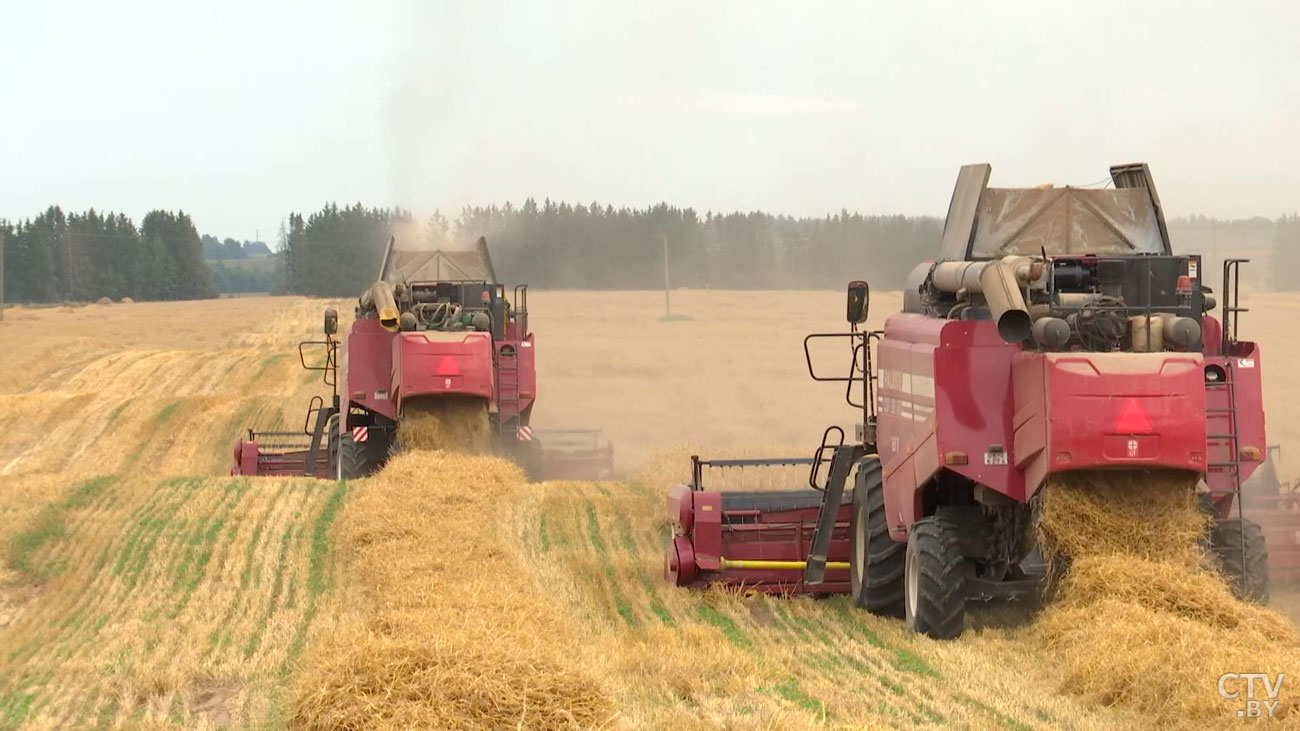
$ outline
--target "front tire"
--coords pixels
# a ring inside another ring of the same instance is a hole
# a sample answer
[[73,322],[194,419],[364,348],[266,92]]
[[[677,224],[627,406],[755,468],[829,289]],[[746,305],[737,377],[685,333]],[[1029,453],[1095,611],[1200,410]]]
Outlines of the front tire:
[[859,462],[855,482],[850,522],[850,536],[851,550],[850,561],[851,597],[855,605],[876,615],[899,618],[904,618],[904,580],[906,545],[892,539],[889,534],[885,512],[883,479],[879,459],[872,456]]
[[1211,541],[1214,552],[1218,559],[1219,568],[1234,595],[1240,599],[1265,606],[1269,599],[1268,552],[1262,529],[1256,522],[1243,519],[1224,519],[1216,521],[1212,531]]
[[917,521],[912,527],[907,544],[905,566],[905,621],[908,629],[935,639],[951,639],[960,635],[964,628],[965,614],[965,588],[964,557],[961,549],[956,525],[942,518],[930,517]]
[[355,442],[350,431],[345,431],[337,437],[338,446],[337,451],[338,470],[337,474],[338,480],[348,480],[366,477],[375,472],[378,466],[376,462],[369,458],[369,449],[367,444]]

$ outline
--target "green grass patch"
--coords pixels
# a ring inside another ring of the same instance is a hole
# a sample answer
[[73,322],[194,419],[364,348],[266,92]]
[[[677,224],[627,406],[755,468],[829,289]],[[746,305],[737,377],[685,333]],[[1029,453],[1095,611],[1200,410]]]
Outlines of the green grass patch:
[[260,378],[266,374],[269,369],[273,367],[279,362],[288,358],[290,356],[286,353],[277,353],[266,357],[262,360],[257,371],[250,380],[252,382],[257,382]]
[[59,565],[37,566],[36,554],[47,545],[68,536],[66,517],[67,511],[83,508],[94,502],[106,488],[115,482],[116,476],[106,475],[88,479],[76,485],[60,502],[44,507],[27,527],[16,534],[10,541],[6,564],[29,580],[42,581],[61,570]]
[[792,675],[788,675],[773,688],[774,693],[778,696],[797,705],[801,708],[817,714],[824,720],[830,717],[829,710],[824,702],[811,698],[801,686],[799,679]]
[[132,464],[137,463],[152,440],[153,436],[179,413],[184,402],[178,399],[164,406],[154,417],[148,434],[139,438],[137,444],[128,458],[128,462]]
[[41,511],[27,528],[21,531],[11,539],[9,549],[7,562],[10,568],[17,571],[27,578],[34,580],[43,580],[47,577],[35,566],[35,555],[43,546],[66,536],[67,531],[61,510],[51,506]]
[[98,498],[108,486],[112,485],[118,478],[114,475],[104,475],[88,479],[76,486],[63,501],[62,507],[69,510],[78,509],[88,506]]
[[940,674],[931,667],[924,659],[912,652],[902,648],[890,648],[894,655],[893,664],[897,669],[924,677],[939,678]]
[[872,630],[859,622],[854,615],[857,611],[850,606],[847,599],[843,597],[829,600],[835,603],[835,609],[834,616],[851,634],[864,640],[873,647],[884,649],[889,649],[884,641]]
[[660,603],[656,601],[651,603],[650,609],[663,624],[670,627],[675,627],[676,623],[674,618],[670,611]]
[[348,482],[340,482],[334,488],[313,525],[307,585],[308,605],[291,641],[279,672],[286,679],[291,673],[306,644],[309,630],[318,611],[317,598],[332,587],[332,577],[328,569],[330,531],[342,506],[348,490]]
[[[141,575],[146,567],[160,538],[171,525],[176,513],[192,496],[192,492],[178,499],[171,495],[167,495],[166,501],[157,512],[139,520],[134,530],[130,532],[114,567],[114,574],[122,579],[129,589],[133,589],[138,583]],[[174,478],[165,482],[166,487],[182,491],[190,491],[202,482],[202,478]]]
[[179,411],[182,405],[182,400],[176,400],[166,405],[163,409],[158,412],[154,418],[154,424],[155,428],[163,426],[169,422]]
[[548,524],[547,517],[544,512],[540,517],[538,535],[540,553],[548,553],[551,547],[551,542],[548,530]]
[[337,517],[346,497],[348,485],[345,481],[335,486],[313,525],[313,529],[309,559],[309,568],[307,586],[309,594],[313,597],[318,596],[330,588],[332,584],[330,574],[327,570],[327,561],[329,549],[330,530]]
[[240,501],[248,486],[247,481],[230,486],[227,490],[234,496],[224,501],[219,514],[215,517],[201,521],[196,529],[188,535],[181,560],[174,568],[173,590],[180,594],[169,616],[173,618],[187,605],[193,593],[198,587],[205,575],[218,539],[222,533],[231,512]]
[[720,630],[728,640],[738,647],[751,651],[754,647],[752,639],[737,625],[734,619],[706,604],[700,604],[698,610],[700,619]]
[[25,721],[36,697],[34,693],[24,692],[14,692],[12,693],[0,693],[0,729],[19,729]]
[[642,582],[651,610],[664,625],[671,627],[675,627],[676,623],[671,613],[663,604],[659,596],[652,577],[647,574],[642,574]]
[[878,634],[863,624],[854,616],[858,612],[850,606],[846,598],[836,598],[834,615],[851,634],[864,640],[873,647],[885,650],[892,654],[891,663],[896,669],[924,677],[937,678],[942,677],[925,659],[907,649],[891,646],[884,642]]
[[598,518],[593,504],[587,501],[585,508],[590,543],[606,568],[608,577],[613,579],[613,568],[608,562],[608,556],[607,547],[601,534]]
[[270,617],[274,614],[280,603],[285,584],[284,576],[288,553],[297,531],[292,528],[283,534],[277,559],[275,576],[273,581],[271,594],[266,609],[246,644],[244,654],[245,659],[251,658],[260,645],[261,638]]
[[629,602],[620,590],[615,570],[609,558],[607,546],[602,536],[599,521],[593,504],[586,502],[585,511],[588,527],[589,540],[596,554],[603,573],[608,581],[610,594],[613,601],[616,613],[631,627],[635,628],[639,626],[639,621]]

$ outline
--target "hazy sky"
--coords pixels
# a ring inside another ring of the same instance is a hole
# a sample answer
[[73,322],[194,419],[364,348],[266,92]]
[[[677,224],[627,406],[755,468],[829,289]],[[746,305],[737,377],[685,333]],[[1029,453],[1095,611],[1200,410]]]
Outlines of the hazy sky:
[[703,210],[760,209],[800,215],[838,210],[943,214],[960,163],[991,161],[994,184],[1089,183],[1104,178],[1111,162],[1149,161],[1170,215],[1200,212],[1223,218],[1300,211],[1300,5],[1293,2],[762,3],[245,2],[159,2],[9,2],[0,14],[0,217],[31,217],[49,203],[123,211],[137,218],[154,206],[191,211],[200,231],[239,238],[270,237],[288,211],[313,211],[329,200],[454,211],[466,203],[533,197],[639,205],[665,200]]

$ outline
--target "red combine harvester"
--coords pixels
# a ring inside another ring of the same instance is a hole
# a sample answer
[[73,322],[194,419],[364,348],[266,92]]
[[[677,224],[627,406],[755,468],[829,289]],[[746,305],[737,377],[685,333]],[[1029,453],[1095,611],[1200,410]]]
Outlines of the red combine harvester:
[[[235,443],[233,475],[303,475],[342,479],[366,476],[379,469],[396,449],[396,433],[405,409],[436,399],[458,399],[481,403],[487,410],[492,435],[500,452],[518,461],[534,479],[607,479],[613,476],[613,448],[594,431],[556,431],[551,446],[551,432],[534,432],[529,422],[537,394],[533,335],[528,328],[527,285],[515,286],[512,305],[506,298],[504,285],[497,282],[484,239],[479,238],[475,252],[395,251],[391,239],[376,283],[361,296],[343,348],[341,390],[337,312],[325,310],[324,340],[299,343],[299,356],[304,368],[323,371],[323,381],[334,390],[331,403],[315,396],[301,432],[253,431]],[[305,348],[323,346],[323,360],[309,364]]]
[[[694,461],[692,484],[671,487],[667,511],[675,533],[666,555],[666,577],[681,587],[729,583],[764,592],[827,593],[848,590],[857,606],[878,614],[905,618],[908,628],[940,639],[962,632],[967,601],[1038,598],[1043,570],[1032,531],[1038,489],[1056,472],[1170,469],[1200,476],[1203,502],[1216,516],[1209,542],[1236,593],[1256,601],[1268,601],[1267,551],[1259,525],[1241,517],[1240,487],[1266,456],[1259,347],[1237,339],[1239,259],[1224,262],[1221,319],[1208,314],[1215,306],[1198,256],[1174,255],[1157,193],[1146,164],[1111,167],[1112,188],[990,189],[988,164],[962,167],[948,213],[938,260],[917,265],[905,283],[903,312],[889,316],[882,331],[864,331],[870,290],[864,281],[848,284],[848,333],[809,334],[803,346],[813,380],[845,383],[849,402],[862,411],[854,442],[838,426],[828,429],[812,459],[808,489],[754,493],[710,492],[701,483],[704,468],[765,464],[764,460]],[[853,357],[846,376],[821,375],[813,367],[810,343],[836,337],[847,341]],[[855,471],[853,490],[844,486]]]

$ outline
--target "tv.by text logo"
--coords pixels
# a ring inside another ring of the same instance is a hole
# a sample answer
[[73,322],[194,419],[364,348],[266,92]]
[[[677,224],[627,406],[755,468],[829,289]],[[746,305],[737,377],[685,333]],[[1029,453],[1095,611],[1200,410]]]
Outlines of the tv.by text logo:
[[1279,697],[1286,673],[1278,673],[1275,681],[1266,673],[1225,673],[1219,677],[1217,687],[1220,696],[1227,700],[1244,700],[1244,708],[1237,710],[1237,717],[1245,719],[1272,718],[1279,704]]

